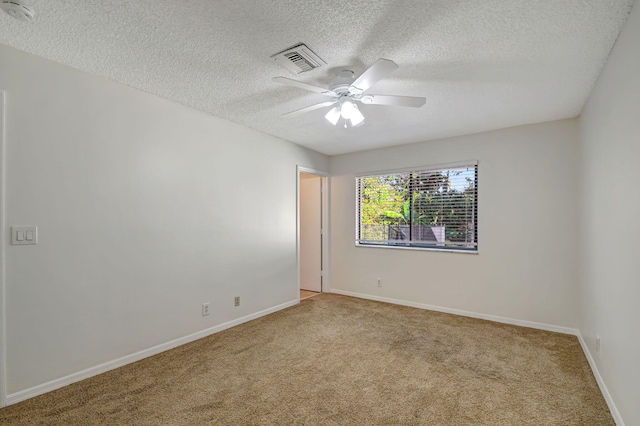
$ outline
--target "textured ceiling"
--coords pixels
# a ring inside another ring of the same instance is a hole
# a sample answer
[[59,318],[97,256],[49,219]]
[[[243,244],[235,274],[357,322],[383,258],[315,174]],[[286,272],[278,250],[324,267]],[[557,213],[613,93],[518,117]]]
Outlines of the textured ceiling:
[[[623,25],[634,0],[416,0],[375,1],[367,0],[332,1],[256,0],[24,0],[39,13],[35,22],[27,24],[0,13],[0,43],[163,97],[330,155],[578,116]],[[364,126],[347,129],[332,126],[323,118],[327,108],[294,117],[280,117],[283,113],[327,100],[321,95],[271,82],[272,77],[283,76],[326,87],[341,69],[351,69],[358,75],[379,58],[392,59],[401,67],[371,88],[370,93],[427,97],[427,104],[420,109],[361,104],[366,120]],[[269,56],[302,41],[328,63],[323,67],[295,76],[271,60]]]

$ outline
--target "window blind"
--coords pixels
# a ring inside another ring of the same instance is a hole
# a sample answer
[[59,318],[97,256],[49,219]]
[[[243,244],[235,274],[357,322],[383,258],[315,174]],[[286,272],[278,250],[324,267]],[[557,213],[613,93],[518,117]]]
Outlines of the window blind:
[[390,172],[356,178],[357,206],[357,231],[356,242],[360,245],[377,245],[439,249],[476,251],[478,246],[477,202],[478,198],[478,171],[477,164],[470,164],[438,168],[425,168],[412,171]]

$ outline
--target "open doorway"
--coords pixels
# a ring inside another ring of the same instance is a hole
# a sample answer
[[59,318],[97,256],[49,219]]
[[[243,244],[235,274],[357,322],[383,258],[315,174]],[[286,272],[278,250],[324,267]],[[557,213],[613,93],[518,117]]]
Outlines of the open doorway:
[[327,217],[327,177],[325,173],[314,170],[298,167],[298,237],[300,300],[319,294],[327,289],[326,277],[327,251],[326,231]]

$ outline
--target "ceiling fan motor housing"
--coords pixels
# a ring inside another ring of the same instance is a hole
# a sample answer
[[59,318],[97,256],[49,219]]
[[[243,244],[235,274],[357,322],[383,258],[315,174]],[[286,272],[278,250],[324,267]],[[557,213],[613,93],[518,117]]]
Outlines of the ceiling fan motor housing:
[[349,94],[349,88],[355,79],[355,75],[353,71],[347,70],[343,70],[336,77],[331,84],[330,89],[334,93],[339,96],[344,96]]

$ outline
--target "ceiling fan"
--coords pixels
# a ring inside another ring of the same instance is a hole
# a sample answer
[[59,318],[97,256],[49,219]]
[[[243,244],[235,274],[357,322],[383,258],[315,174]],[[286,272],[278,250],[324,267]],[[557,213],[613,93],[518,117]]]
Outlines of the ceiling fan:
[[390,60],[380,58],[357,78],[352,70],[342,70],[328,88],[323,88],[283,77],[275,77],[272,81],[322,94],[333,99],[328,101],[313,105],[284,114],[282,116],[292,116],[330,106],[334,106],[324,117],[331,123],[336,126],[340,118],[344,118],[344,128],[349,121],[352,127],[363,124],[364,117],[355,103],[360,102],[365,104],[413,107],[419,108],[426,103],[426,98],[418,97],[369,94],[365,92],[378,81],[399,67],[396,63]]

